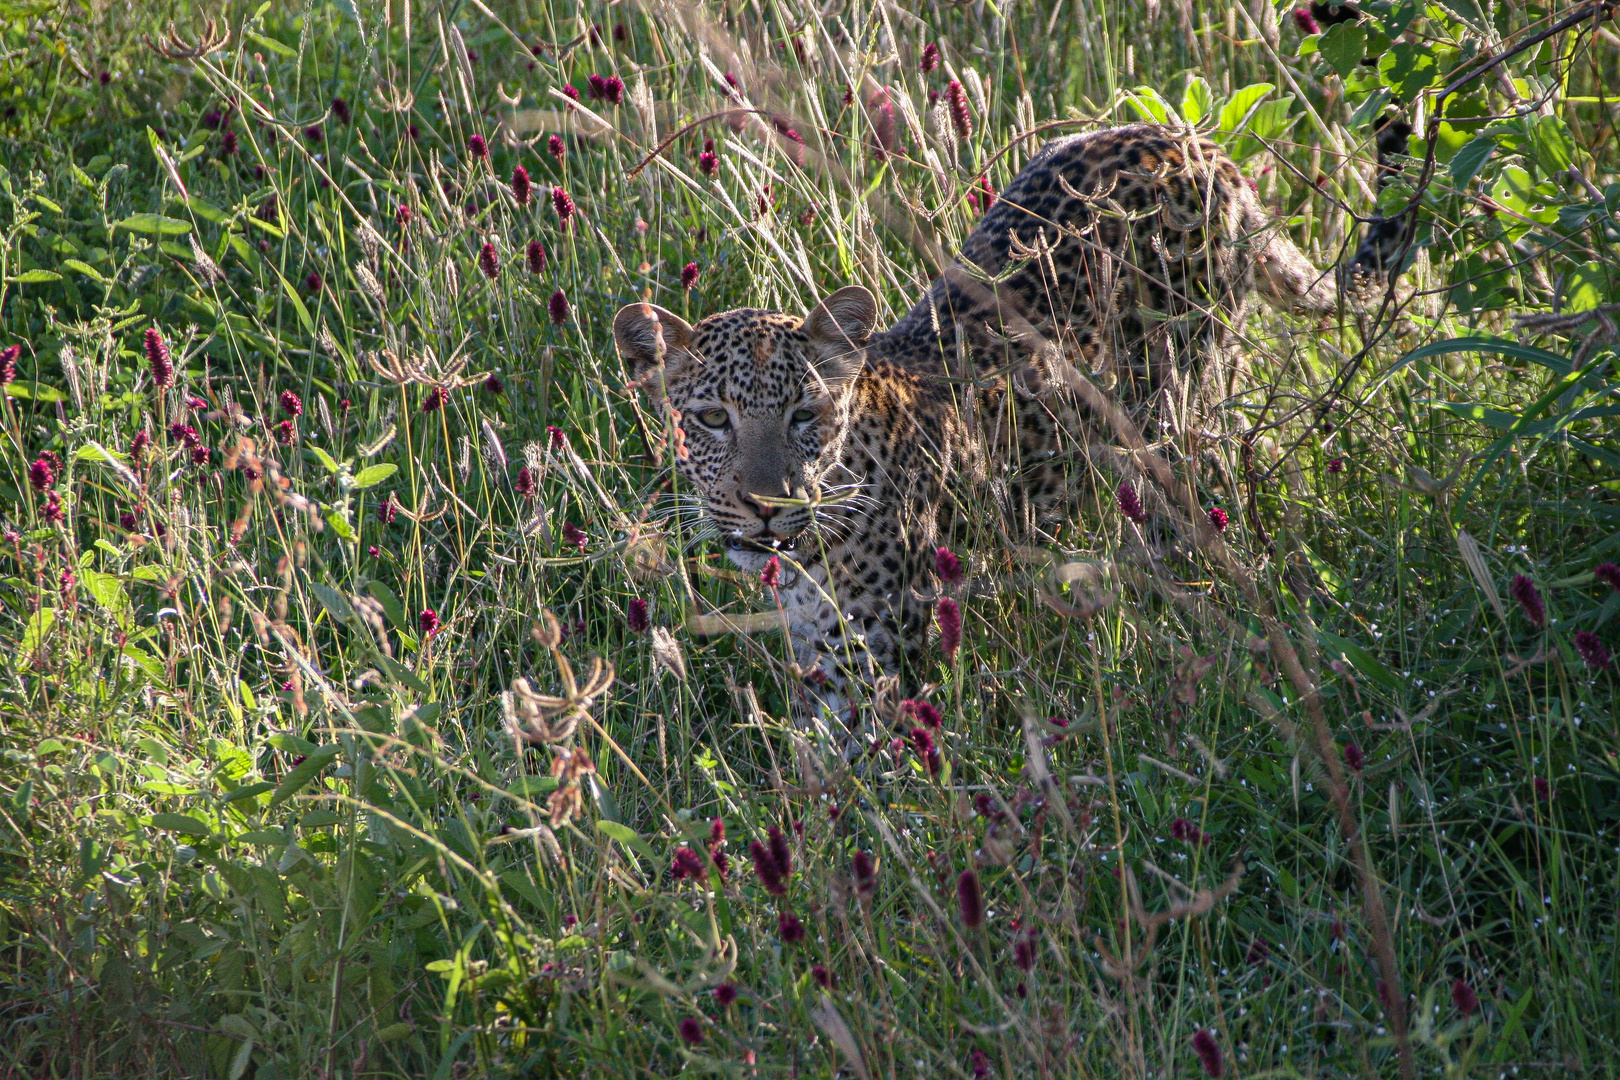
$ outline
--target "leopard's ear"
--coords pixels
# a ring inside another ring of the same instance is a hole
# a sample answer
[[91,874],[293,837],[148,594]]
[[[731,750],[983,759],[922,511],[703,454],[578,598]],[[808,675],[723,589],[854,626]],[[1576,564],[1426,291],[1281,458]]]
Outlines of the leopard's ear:
[[625,306],[616,315],[613,324],[615,342],[633,382],[645,389],[653,389],[660,373],[668,376],[691,359],[689,351],[693,337],[693,328],[678,315],[652,304],[639,303]]
[[840,289],[823,299],[807,316],[803,325],[804,331],[821,349],[825,356],[842,356],[855,352],[865,346],[873,331],[877,317],[877,306],[874,296],[863,286],[851,285]]

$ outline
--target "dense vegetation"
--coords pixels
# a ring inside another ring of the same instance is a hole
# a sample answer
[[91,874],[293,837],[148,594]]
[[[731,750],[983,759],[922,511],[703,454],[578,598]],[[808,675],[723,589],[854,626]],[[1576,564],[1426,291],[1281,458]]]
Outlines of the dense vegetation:
[[[1620,334],[1620,36],[1604,5],[1371,1],[1362,13],[1216,0],[895,5],[350,2],[271,5],[0,0],[0,643],[0,1076],[902,1076],[1477,1075],[1608,1074],[1620,1051],[1620,756],[1614,652],[1620,648]],[[666,420],[628,392],[607,324],[621,304],[647,297],[690,317],[745,304],[798,312],[851,281],[900,314],[1043,136],[1143,116],[1214,132],[1321,266],[1336,263],[1365,216],[1417,208],[1412,267],[1382,310],[1312,325],[1274,315],[1250,327],[1247,375],[1195,435],[1222,466],[1199,492],[1225,533],[1163,547],[1099,490],[1041,545],[1006,540],[987,492],[964,561],[962,647],[927,673],[922,707],[879,687],[867,715],[938,727],[876,746],[859,768],[791,719],[794,682],[780,635],[712,634],[715,614],[770,610],[770,589],[731,572],[673,478]],[[1372,125],[1390,114],[1414,127],[1399,177],[1379,182]]]

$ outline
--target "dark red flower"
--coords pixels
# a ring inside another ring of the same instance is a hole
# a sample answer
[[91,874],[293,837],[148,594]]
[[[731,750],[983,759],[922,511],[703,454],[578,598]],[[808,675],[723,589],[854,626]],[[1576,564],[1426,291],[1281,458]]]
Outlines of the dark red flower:
[[527,244],[526,253],[527,266],[530,273],[536,275],[543,273],[547,264],[547,253],[539,240],[532,240]]
[[560,89],[563,94],[571,100],[578,102],[580,99],[580,93],[572,84],[565,84]]
[[1546,625],[1546,612],[1544,603],[1533,581],[1527,575],[1519,574],[1512,579],[1508,590],[1513,599],[1517,601],[1530,621],[1538,627]]
[[311,271],[306,277],[305,281],[306,289],[312,293],[320,293],[323,283],[323,279],[319,272],[315,271]]
[[986,212],[994,205],[998,197],[997,193],[986,176],[981,175],[974,183],[983,202],[983,208]]
[[437,634],[441,628],[441,620],[433,609],[424,609],[419,613],[418,620],[419,631],[427,637],[431,637]]
[[349,104],[342,97],[335,97],[331,103],[331,109],[333,114],[342,124],[347,125],[351,122],[352,116]]
[[41,456],[30,465],[29,476],[31,486],[38,492],[45,492],[53,486],[57,478],[57,473],[49,459]]
[[489,280],[494,281],[498,279],[500,271],[499,256],[492,241],[486,241],[480,250],[478,262],[480,270]]
[[632,598],[627,605],[627,625],[631,632],[639,634],[647,632],[650,628],[650,621],[647,601],[639,598]]
[[475,160],[487,160],[489,156],[488,144],[481,134],[474,134],[469,137],[468,144],[468,151]]
[[940,58],[940,51],[937,43],[929,42],[924,47],[920,62],[920,71],[925,74],[932,72],[939,66]]
[[679,1022],[678,1029],[682,1040],[691,1045],[698,1045],[704,1041],[705,1035],[702,1021],[695,1017],[686,1017]]
[[771,895],[782,897],[786,895],[786,881],[771,850],[764,844],[756,840],[750,844],[750,857],[757,877],[762,887]]
[[397,206],[395,214],[396,222],[401,228],[408,227],[411,222],[414,213],[408,205],[401,204]]
[[324,137],[322,129],[319,125],[310,125],[304,129],[304,134],[307,140],[313,144],[320,144]]
[[1455,1008],[1465,1017],[1471,1016],[1480,1007],[1477,993],[1463,978],[1457,978],[1452,985],[1451,996]]
[[200,466],[209,464],[211,457],[211,449],[203,446],[197,446],[192,448],[191,455],[193,463]]
[[1270,958],[1271,950],[1268,942],[1263,937],[1257,937],[1251,943],[1246,953],[1245,962],[1251,965],[1263,964]]
[[961,613],[956,601],[948,597],[942,597],[936,603],[936,617],[940,633],[940,646],[948,661],[952,659],[960,646],[961,638]]
[[802,941],[806,935],[806,929],[794,913],[784,911],[778,915],[778,930],[780,938],[787,944],[795,944]]
[[1223,508],[1215,507],[1208,510],[1208,518],[1212,526],[1219,532],[1224,532],[1229,522],[1229,518],[1227,513]]
[[59,494],[52,489],[46,494],[46,498],[40,512],[42,518],[47,522],[57,524],[64,522],[66,517],[65,511],[61,503]]
[[598,74],[591,74],[587,79],[590,95],[593,99],[606,101],[608,104],[616,106],[622,103],[625,91],[625,87],[621,78],[615,75],[605,77]]
[[289,419],[280,422],[275,428],[275,436],[279,444],[285,446],[291,445],[296,434],[295,422]]
[[689,291],[695,287],[699,277],[700,271],[697,263],[690,262],[683,267],[681,274],[681,283],[684,290]]
[[223,113],[217,110],[210,110],[203,115],[201,122],[204,127],[210,130],[217,130],[222,126],[223,120]]
[[144,338],[145,350],[154,384],[160,388],[166,388],[173,384],[173,368],[170,350],[162,335],[156,327],[146,329]]
[[1593,572],[1596,579],[1606,584],[1613,590],[1620,592],[1620,565],[1613,563],[1605,562],[1595,567]]
[[372,545],[367,547],[367,553],[369,557],[374,558],[378,557],[381,554],[379,546]]
[[569,303],[563,290],[559,287],[553,294],[548,303],[549,316],[553,325],[563,325],[569,318]]
[[1551,797],[1551,785],[1547,778],[1537,776],[1532,778],[1532,784],[1538,798],[1543,801],[1549,801]]
[[303,405],[298,395],[290,389],[281,392],[279,396],[279,403],[282,410],[290,416],[297,417],[303,413]]
[[11,345],[0,351],[0,386],[14,382],[16,377],[16,363],[20,356],[21,349],[20,345]]
[[1574,635],[1574,646],[1577,653],[1587,666],[1600,670],[1609,667],[1611,662],[1610,653],[1596,634],[1583,629]]
[[505,390],[504,383],[502,379],[495,373],[491,373],[486,378],[483,385],[483,389],[488,393],[495,395],[503,395]]
[[1336,475],[1342,472],[1345,464],[1343,457],[1335,457],[1327,462],[1326,466],[1327,470],[1330,475]]
[[671,869],[671,875],[674,880],[679,881],[689,877],[695,880],[701,879],[705,874],[704,861],[691,847],[682,846],[675,851]]
[[970,1065],[972,1072],[972,1080],[989,1080],[993,1075],[993,1069],[987,1054],[979,1049],[974,1049],[970,1055]]
[[899,131],[897,114],[887,89],[878,89],[867,102],[876,145],[874,148],[880,159],[899,149]]
[[398,515],[399,507],[390,492],[379,505],[377,517],[380,523],[387,525],[392,523]]
[[774,555],[766,562],[760,574],[760,581],[765,587],[776,588],[781,584],[781,566],[779,557]]
[[528,172],[522,165],[518,165],[514,169],[511,181],[511,190],[515,199],[520,206],[527,206],[532,196],[532,183]]
[[1211,838],[1208,834],[1185,818],[1178,817],[1172,821],[1170,831],[1172,838],[1182,841],[1197,844],[1207,844]]
[[1296,24],[1301,33],[1308,36],[1321,33],[1321,29],[1311,11],[1305,7],[1299,7],[1293,10],[1293,17]]
[[1224,1064],[1222,1052],[1213,1034],[1209,1030],[1201,1029],[1193,1035],[1193,1048],[1206,1074],[1212,1078],[1221,1078],[1224,1073]]
[[901,712],[910,717],[923,726],[938,731],[943,725],[943,716],[939,710],[927,701],[918,699],[905,699],[900,704]]
[[518,494],[526,498],[532,498],[536,491],[536,485],[533,475],[527,466],[522,466],[519,470],[512,489]]
[[548,137],[547,144],[548,151],[555,160],[560,162],[564,159],[566,152],[566,147],[564,141],[560,135],[553,134]]
[[1352,743],[1346,745],[1344,749],[1344,757],[1347,765],[1356,773],[1362,772],[1365,766],[1365,754],[1358,745]]
[[1145,524],[1147,517],[1136,491],[1128,481],[1122,481],[1117,490],[1117,502],[1120,510],[1127,518],[1138,525]]
[[171,439],[181,443],[189,449],[201,444],[198,431],[192,426],[177,421],[170,424],[169,433]]
[[552,193],[552,203],[559,220],[560,227],[566,231],[569,227],[570,220],[576,211],[576,205],[567,191],[562,186],[554,186]]
[[811,973],[814,980],[817,984],[824,989],[831,989],[834,984],[834,976],[822,965],[817,964],[812,967]]
[[779,827],[771,826],[767,831],[767,841],[769,850],[779,875],[784,881],[789,880],[793,873],[791,851],[785,835]]
[[970,929],[976,929],[983,925],[985,913],[982,892],[978,877],[971,868],[962,872],[958,879],[956,888],[959,913],[963,923]]
[[226,130],[221,137],[221,152],[226,156],[235,156],[239,150],[239,137],[234,130]]
[[449,399],[449,389],[444,386],[436,385],[431,387],[429,392],[422,406],[422,412],[427,413],[437,412],[447,404]]
[[128,454],[133,464],[137,467],[143,465],[145,448],[150,444],[150,435],[144,429],[137,432],[132,439],[129,447]]
[[136,513],[132,511],[123,511],[119,517],[119,523],[121,528],[128,532],[134,533],[139,530],[139,522]]
[[851,870],[852,882],[857,893],[864,896],[871,896],[876,890],[877,862],[871,854],[864,850],[857,850],[852,858]]
[[965,141],[971,137],[972,129],[971,115],[965,89],[959,80],[951,80],[947,85],[945,94],[952,123],[958,138]]
[[963,571],[960,559],[946,547],[940,546],[935,553],[935,569],[942,583],[948,586],[952,586],[961,583],[963,576]]
[[407,136],[412,142],[416,142],[420,140],[421,132],[419,125],[412,123],[407,127]]
[[562,535],[566,544],[576,547],[582,555],[588,543],[587,534],[571,522],[563,524]]
[[723,982],[712,989],[712,993],[718,1005],[724,1008],[734,1003],[737,998],[739,989],[735,984],[728,982]]
[[1033,969],[1037,956],[1037,938],[1032,930],[1028,931],[1014,941],[1014,958],[1015,966],[1020,970],[1027,973]]

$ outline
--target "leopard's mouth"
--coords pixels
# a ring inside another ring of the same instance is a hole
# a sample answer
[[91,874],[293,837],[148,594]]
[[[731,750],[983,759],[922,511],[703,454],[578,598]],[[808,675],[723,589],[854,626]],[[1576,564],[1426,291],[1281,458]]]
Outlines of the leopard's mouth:
[[799,536],[781,538],[773,533],[764,533],[753,537],[730,536],[727,540],[727,549],[733,551],[751,551],[768,554],[779,552],[793,552]]

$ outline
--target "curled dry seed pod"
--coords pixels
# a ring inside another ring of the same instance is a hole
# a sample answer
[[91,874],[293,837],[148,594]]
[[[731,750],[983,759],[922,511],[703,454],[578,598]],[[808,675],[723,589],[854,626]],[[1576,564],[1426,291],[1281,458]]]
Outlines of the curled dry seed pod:
[[534,624],[531,629],[531,635],[535,640],[548,649],[555,649],[560,646],[562,639],[562,630],[560,622],[549,609],[542,609],[541,616]]

